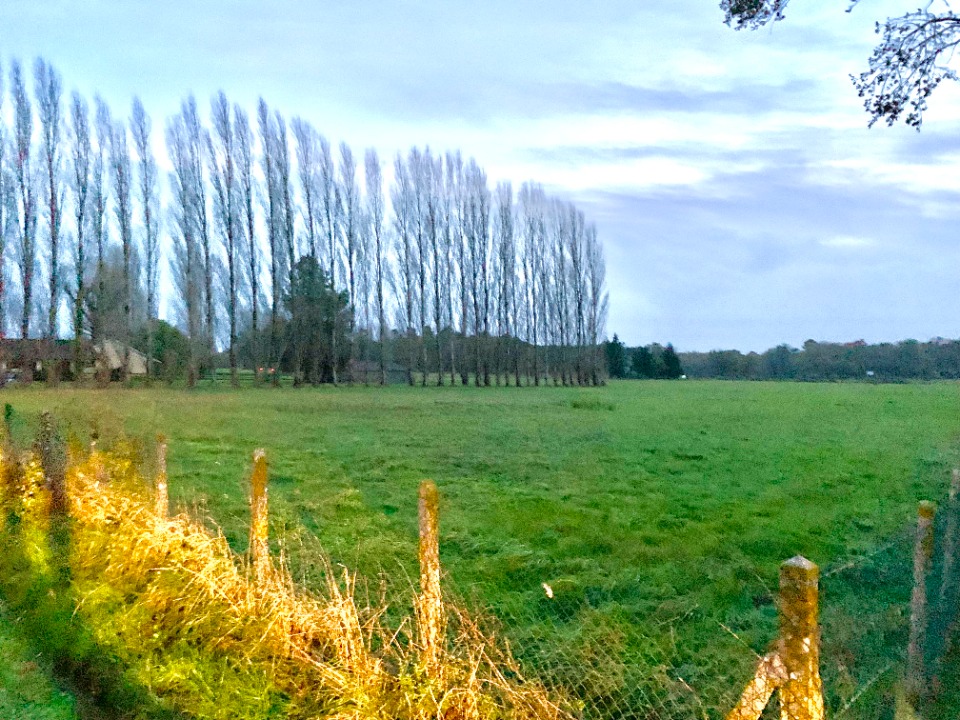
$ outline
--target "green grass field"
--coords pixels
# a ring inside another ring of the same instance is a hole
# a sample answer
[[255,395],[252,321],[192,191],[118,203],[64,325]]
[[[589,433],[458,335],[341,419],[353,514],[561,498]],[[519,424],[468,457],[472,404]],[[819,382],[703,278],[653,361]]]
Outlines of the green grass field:
[[[416,488],[422,478],[434,478],[441,491],[441,555],[451,588],[492,608],[502,619],[522,659],[550,643],[582,658],[607,653],[659,666],[678,645],[684,656],[704,658],[703,666],[684,668],[684,679],[706,687],[710,670],[752,662],[743,644],[759,651],[769,639],[775,611],[769,599],[780,561],[799,553],[825,566],[868,552],[910,524],[918,499],[943,497],[960,445],[960,388],[955,384],[876,385],[695,382],[620,382],[601,389],[349,388],[219,391],[21,389],[2,393],[15,410],[15,432],[27,443],[38,411],[49,409],[84,443],[95,429],[107,444],[122,432],[140,441],[149,464],[156,432],[168,435],[171,499],[215,520],[238,550],[246,548],[246,474],[252,449],[265,446],[270,461],[272,530],[297,575],[310,585],[319,578],[318,549],[372,580],[385,571],[396,594],[409,589],[416,576]],[[611,694],[599,679],[584,692],[597,699]],[[587,684],[573,669],[555,671],[557,677]],[[624,629],[642,627],[640,640]]]
[[4,607],[0,604],[0,717],[9,720],[72,720],[76,717],[73,698],[59,691],[44,673],[12,618]]

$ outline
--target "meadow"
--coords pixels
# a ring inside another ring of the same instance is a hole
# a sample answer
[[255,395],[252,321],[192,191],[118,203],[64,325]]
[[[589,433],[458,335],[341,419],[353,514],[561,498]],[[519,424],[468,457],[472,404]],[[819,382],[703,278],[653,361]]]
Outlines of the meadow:
[[615,383],[598,389],[342,388],[225,391],[6,389],[2,398],[13,407],[13,433],[27,445],[39,410],[51,410],[75,440],[108,445],[123,435],[133,439],[149,469],[157,432],[169,437],[170,500],[219,525],[234,548],[243,552],[247,541],[247,478],[253,448],[265,447],[270,466],[271,537],[298,580],[319,585],[328,561],[359,571],[368,592],[396,603],[416,583],[416,487],[422,478],[435,479],[441,494],[441,554],[448,590],[496,618],[524,665],[578,689],[599,715],[620,713],[638,692],[652,708],[677,703],[673,690],[658,696],[658,687],[681,680],[694,696],[709,696],[720,682],[735,696],[742,671],[772,638],[776,611],[772,600],[779,563],[799,553],[828,568],[873,551],[909,526],[919,499],[943,497],[960,448],[960,393],[953,383],[890,385],[648,381]]

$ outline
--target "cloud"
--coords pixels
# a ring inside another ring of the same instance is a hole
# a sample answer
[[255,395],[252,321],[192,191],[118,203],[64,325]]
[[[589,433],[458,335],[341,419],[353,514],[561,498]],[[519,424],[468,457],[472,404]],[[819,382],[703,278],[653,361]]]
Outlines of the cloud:
[[[863,69],[875,41],[872,21],[903,8],[900,0],[877,0],[846,15],[844,3],[795,3],[786,22],[757,33],[736,33],[723,26],[716,2],[638,3],[634,0],[609,0],[595,7],[571,0],[496,1],[468,4],[426,0],[366,0],[362,3],[258,2],[254,0],[150,3],[7,0],[0,5],[6,52],[25,59],[45,54],[64,72],[66,86],[102,92],[120,113],[140,92],[158,128],[187,92],[195,91],[202,107],[217,88],[251,109],[259,94],[285,113],[307,117],[332,140],[379,147],[385,159],[415,143],[441,150],[460,148],[489,169],[491,179],[537,180],[582,206],[599,228],[607,249],[612,329],[630,342],[674,340],[681,349],[760,348],[812,338],[960,336],[953,298],[960,255],[953,231],[960,212],[960,95],[948,86],[938,92],[923,131],[865,127],[867,120],[847,76]],[[90,37],[111,38],[91,50]]]
[[832,248],[851,249],[866,248],[874,245],[874,241],[866,237],[846,235],[839,235],[823,239],[819,242],[822,246]]

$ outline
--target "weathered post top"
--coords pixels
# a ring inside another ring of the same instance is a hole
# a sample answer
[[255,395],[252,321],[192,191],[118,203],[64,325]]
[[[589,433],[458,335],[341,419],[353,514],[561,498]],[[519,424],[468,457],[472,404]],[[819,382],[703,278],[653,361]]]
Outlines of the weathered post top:
[[439,578],[440,574],[439,559],[439,527],[438,513],[439,497],[437,488],[434,482],[429,480],[423,480],[419,487],[418,509],[419,531],[419,555],[421,575],[421,591],[429,594],[439,590]]
[[430,480],[424,480],[420,484],[419,491],[418,513],[422,538],[425,523],[436,524],[439,498],[436,484]]
[[258,498],[266,492],[267,484],[267,462],[264,448],[257,448],[253,454],[253,471],[251,477],[251,493],[254,498]]
[[818,575],[818,566],[814,563],[801,555],[798,555],[785,561],[781,565],[781,573],[786,573],[799,577],[803,576],[816,578]]

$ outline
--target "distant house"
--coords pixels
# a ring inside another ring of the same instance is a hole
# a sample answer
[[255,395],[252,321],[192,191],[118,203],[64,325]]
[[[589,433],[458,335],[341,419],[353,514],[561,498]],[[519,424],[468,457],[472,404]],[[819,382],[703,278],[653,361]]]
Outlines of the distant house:
[[[97,370],[105,369],[110,371],[112,375],[120,374],[124,366],[125,350],[124,344],[116,340],[101,340],[93,346],[95,359],[94,365]],[[134,348],[129,346],[129,364],[127,368],[127,374],[131,376],[143,376],[147,374],[148,361],[147,356]],[[156,359],[152,363],[157,364]]]
[[0,369],[5,377],[10,373],[15,373],[30,369],[35,373],[43,371],[44,363],[49,367],[51,362],[56,364],[59,376],[66,377],[70,374],[73,355],[73,346],[72,341],[29,338],[25,339],[4,339],[0,340]]
[[[34,374],[44,373],[54,362],[58,377],[68,379],[73,377],[74,341],[60,339],[54,340],[29,338],[25,339],[0,339],[0,370],[5,378],[9,375],[16,375],[28,369]],[[81,372],[91,374],[105,369],[117,380],[124,365],[125,345],[117,340],[105,340],[94,344],[85,339],[81,344],[82,355],[87,363]],[[132,376],[145,376],[147,372],[147,356],[130,346],[128,374]]]

